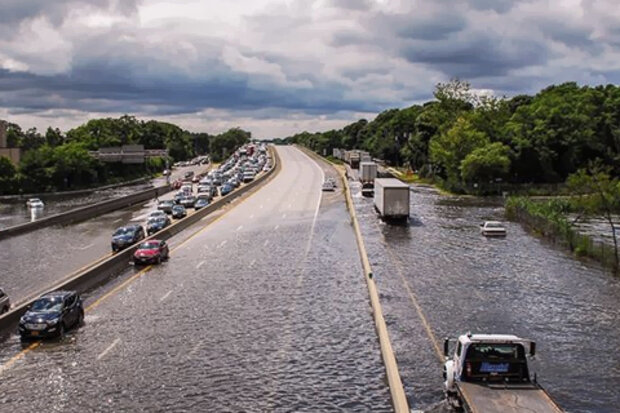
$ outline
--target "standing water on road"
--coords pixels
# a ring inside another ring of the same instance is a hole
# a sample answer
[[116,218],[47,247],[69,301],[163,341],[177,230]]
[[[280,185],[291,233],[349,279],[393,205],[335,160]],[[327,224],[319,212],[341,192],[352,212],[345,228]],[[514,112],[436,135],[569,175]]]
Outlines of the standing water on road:
[[[441,340],[445,337],[455,337],[468,331],[484,333],[507,333],[529,338],[538,343],[538,354],[530,369],[538,373],[538,380],[564,409],[573,412],[616,412],[620,401],[620,336],[620,280],[595,263],[580,261],[566,252],[528,234],[518,223],[506,222],[507,238],[489,239],[480,235],[479,226],[484,220],[504,220],[504,210],[497,202],[440,195],[431,188],[414,186],[411,195],[411,214],[407,226],[387,225],[379,220],[374,210],[372,198],[362,198],[358,185],[353,183],[354,202],[379,290],[388,328],[411,407],[418,410],[436,407],[443,400],[442,381]],[[416,309],[414,302],[418,304],[425,321]]]

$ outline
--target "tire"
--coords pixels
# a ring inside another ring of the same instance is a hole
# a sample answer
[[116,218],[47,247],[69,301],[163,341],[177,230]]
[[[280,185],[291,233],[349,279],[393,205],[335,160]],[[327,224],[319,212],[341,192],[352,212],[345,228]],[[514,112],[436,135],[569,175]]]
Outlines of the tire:
[[63,322],[61,322],[59,326],[58,334],[57,337],[59,340],[63,340],[65,335],[65,330],[66,330]]
[[81,310],[76,324],[79,328],[80,327],[84,325],[84,311],[82,310]]
[[156,264],[158,265],[161,264],[162,260],[162,259],[161,255],[159,255],[156,260]]

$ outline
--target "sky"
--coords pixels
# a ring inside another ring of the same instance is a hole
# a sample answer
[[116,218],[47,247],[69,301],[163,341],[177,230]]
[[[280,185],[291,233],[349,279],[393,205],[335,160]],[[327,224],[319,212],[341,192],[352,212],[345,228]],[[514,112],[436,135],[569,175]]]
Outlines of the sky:
[[256,138],[284,137],[304,130],[316,131],[342,127],[363,117],[369,119],[386,109],[430,101],[435,84],[457,77],[469,81],[476,92],[508,97],[523,93],[533,94],[549,85],[573,80],[582,85],[620,83],[620,9],[616,0],[167,0],[0,0],[0,119],[43,130],[50,126],[67,130],[93,118],[133,115],[139,118],[173,122],[190,131],[218,133],[237,126],[251,131]]

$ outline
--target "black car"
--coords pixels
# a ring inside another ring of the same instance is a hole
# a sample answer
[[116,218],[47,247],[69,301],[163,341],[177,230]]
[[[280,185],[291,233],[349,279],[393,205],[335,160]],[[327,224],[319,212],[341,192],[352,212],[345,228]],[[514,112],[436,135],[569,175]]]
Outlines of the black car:
[[116,252],[136,243],[141,240],[145,238],[144,230],[142,226],[137,224],[129,225],[118,228],[114,233],[112,238],[111,245],[113,252]]
[[186,217],[187,213],[186,209],[184,206],[180,205],[175,205],[172,210],[172,217],[178,219]]
[[171,224],[170,218],[167,216],[160,216],[151,218],[147,222],[147,233],[149,236],[161,230]]
[[82,325],[84,318],[84,311],[81,299],[75,291],[56,291],[45,294],[33,302],[29,307],[27,311],[20,319],[18,329],[21,338],[24,340],[32,338],[63,337],[65,332],[72,327]]
[[172,214],[172,208],[175,204],[174,201],[169,200],[166,200],[159,202],[157,209],[162,211],[168,214]]
[[194,207],[194,209],[197,210],[209,205],[209,200],[205,198],[200,198],[195,202]]

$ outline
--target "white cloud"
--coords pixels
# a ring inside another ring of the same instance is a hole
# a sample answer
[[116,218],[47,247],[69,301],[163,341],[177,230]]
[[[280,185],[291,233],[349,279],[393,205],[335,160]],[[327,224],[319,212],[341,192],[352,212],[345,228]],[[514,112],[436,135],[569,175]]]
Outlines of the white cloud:
[[231,126],[255,128],[260,136],[290,134],[296,129],[329,128],[352,121],[358,112],[376,111],[429,99],[435,83],[459,75],[471,81],[473,87],[484,93],[505,94],[532,93],[549,84],[570,80],[586,83],[620,82],[620,11],[615,0],[472,0],[457,2],[442,0],[234,0],[145,0],[141,1],[95,0],[88,3],[68,0],[30,4],[16,0],[9,0],[0,19],[4,36],[0,37],[0,102],[6,116],[28,124],[71,126],[93,116],[112,116],[126,112],[146,117],[177,120],[183,127],[213,131]]

